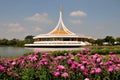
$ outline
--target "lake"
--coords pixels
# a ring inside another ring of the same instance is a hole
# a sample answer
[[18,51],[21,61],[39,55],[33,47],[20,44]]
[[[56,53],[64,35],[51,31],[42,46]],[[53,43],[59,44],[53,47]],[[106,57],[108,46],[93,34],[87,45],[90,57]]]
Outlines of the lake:
[[67,50],[79,50],[83,48],[31,48],[17,47],[0,47],[0,56],[21,56],[26,53],[28,52],[32,52],[36,50],[38,50],[42,52],[49,51],[55,51],[60,50],[58,51]]
[[31,52],[33,50],[22,48],[24,47],[0,47],[0,56],[20,56],[27,52]]

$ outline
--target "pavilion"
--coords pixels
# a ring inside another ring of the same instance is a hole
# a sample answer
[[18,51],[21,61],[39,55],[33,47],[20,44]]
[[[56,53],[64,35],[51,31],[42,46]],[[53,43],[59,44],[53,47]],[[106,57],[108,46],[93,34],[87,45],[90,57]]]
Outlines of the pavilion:
[[67,29],[63,22],[62,17],[62,8],[60,8],[60,14],[58,23],[56,27],[50,32],[46,34],[41,34],[34,37],[33,36],[34,42],[33,44],[25,44],[26,47],[77,47],[84,46],[92,44],[88,42],[88,39],[91,37],[82,36],[84,35],[79,35],[75,33],[74,33]]

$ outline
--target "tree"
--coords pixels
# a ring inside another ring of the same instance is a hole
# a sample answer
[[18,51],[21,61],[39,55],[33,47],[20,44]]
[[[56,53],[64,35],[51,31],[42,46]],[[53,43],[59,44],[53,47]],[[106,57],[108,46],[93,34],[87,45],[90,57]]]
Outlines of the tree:
[[10,40],[6,43],[10,46],[16,46],[17,42],[17,39],[11,39],[13,40]]
[[92,43],[92,45],[95,44],[95,40],[91,38],[92,39],[88,39],[88,42]]
[[116,40],[118,42],[120,42],[120,37],[117,37]]
[[33,41],[33,37],[35,36],[30,35],[26,36],[24,40],[26,44],[27,43],[33,43],[34,39]]
[[109,45],[114,45],[115,39],[111,36],[106,36],[104,39],[106,43],[107,41]]
[[117,37],[116,40],[117,44],[120,44],[120,37]]
[[23,47],[24,45],[24,41],[22,40],[17,40],[16,42],[16,46]]
[[104,41],[103,39],[98,39],[94,42],[100,46],[102,46]]
[[5,39],[0,40],[0,45],[7,45],[8,40],[4,38]]

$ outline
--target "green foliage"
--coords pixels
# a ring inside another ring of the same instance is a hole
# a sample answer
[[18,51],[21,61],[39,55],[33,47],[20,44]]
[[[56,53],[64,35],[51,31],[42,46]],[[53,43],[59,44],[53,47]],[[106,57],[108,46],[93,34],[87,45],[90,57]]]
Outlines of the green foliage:
[[34,41],[33,38],[35,36],[30,35],[26,36],[24,40],[26,44],[34,43],[32,42]]
[[111,50],[113,49],[94,49],[96,50],[91,50],[89,51],[93,54],[99,53],[98,54],[104,55],[108,55],[110,51],[111,52],[112,52],[116,54],[120,54],[120,50],[119,49],[115,50],[117,49],[113,50],[115,49]]
[[4,39],[0,39],[0,46],[12,46],[23,47],[25,45],[23,44],[29,43],[33,43],[33,36],[29,35],[27,36],[26,36],[24,40],[14,39],[16,38],[10,39],[12,40]]
[[0,46],[12,46],[23,47],[24,45],[24,41],[17,39],[7,40],[9,39],[1,39],[0,42]]
[[[96,49],[91,50],[93,49],[90,50],[91,54],[96,54],[97,53],[103,55],[108,55],[110,51],[111,52],[112,52],[116,54],[120,54],[120,49],[108,49],[110,48],[106,49],[102,49],[102,47],[100,47]],[[69,54],[70,52],[74,55],[76,55],[78,53],[82,53],[84,51],[80,50],[76,50],[70,51],[65,50],[63,51],[55,51],[51,52],[51,55],[56,57],[57,56],[61,56],[59,55],[63,56]],[[23,55],[23,56],[27,56],[31,54],[34,54],[34,52],[29,52],[24,54]]]
[[23,74],[22,72],[20,76],[22,76],[21,79],[22,80],[34,80],[35,78],[34,77],[35,73],[35,69],[31,67],[24,69]]
[[57,56],[62,55],[62,56],[69,53],[70,52],[65,50],[63,51],[55,51],[51,52],[52,57],[53,56]]
[[[107,45],[111,45],[109,46],[116,45],[120,45],[120,37],[117,37],[116,39],[112,36],[107,36],[104,38],[100,38],[96,40],[89,39],[88,42],[92,43],[94,45],[100,45],[98,46]],[[109,43],[107,44],[103,44],[104,42]],[[115,42],[116,42],[116,43],[115,44]]]
[[0,45],[7,45],[8,40],[7,39],[4,39],[0,40]]
[[114,45],[115,39],[111,36],[106,36],[104,39],[104,41],[109,43],[109,45]]
[[52,56],[57,56],[62,55],[63,56],[68,54],[71,53],[74,55],[75,55],[80,52],[82,51],[80,50],[72,50],[74,51],[70,50],[72,51],[66,50],[62,51],[55,51],[51,52]]
[[98,39],[94,42],[100,46],[103,45],[104,40],[102,39]]
[[34,52],[29,52],[24,54],[23,55],[23,56],[27,56],[31,54],[34,54]]

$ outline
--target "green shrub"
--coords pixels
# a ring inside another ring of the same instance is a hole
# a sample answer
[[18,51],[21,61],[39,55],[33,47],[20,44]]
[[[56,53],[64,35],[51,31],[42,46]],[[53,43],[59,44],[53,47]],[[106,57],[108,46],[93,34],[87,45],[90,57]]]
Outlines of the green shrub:
[[24,54],[23,55],[23,56],[27,56],[31,54],[34,54],[34,52],[28,52]]

